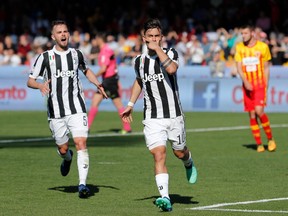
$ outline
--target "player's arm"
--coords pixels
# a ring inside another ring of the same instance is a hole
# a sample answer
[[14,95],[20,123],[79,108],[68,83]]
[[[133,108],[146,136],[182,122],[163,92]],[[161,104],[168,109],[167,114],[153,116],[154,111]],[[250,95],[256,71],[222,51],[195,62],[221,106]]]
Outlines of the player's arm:
[[128,104],[124,111],[120,114],[124,122],[129,122],[130,124],[133,120],[132,116],[133,108],[133,107],[136,102],[142,91],[142,80],[139,78],[137,78],[134,82],[133,87],[132,85],[132,90],[130,99]]
[[264,62],[264,72],[266,81],[266,85],[268,89],[269,84],[270,74],[270,69],[269,65],[270,67],[270,63],[271,62],[268,61]]
[[86,73],[84,73],[88,80],[96,86],[99,90],[103,96],[103,97],[107,99],[108,98],[107,94],[106,94],[104,89],[102,85],[97,78],[91,69],[88,68],[85,72]]
[[101,76],[106,72],[107,68],[107,67],[108,66],[104,65],[102,66],[101,66],[97,73],[95,75],[96,77],[100,77]]
[[43,83],[37,82],[35,78],[29,77],[28,81],[27,82],[27,86],[30,88],[35,89],[39,89],[41,93],[43,96],[48,94],[50,91],[49,84],[51,81],[52,80],[48,80]]
[[172,75],[172,74],[176,73],[178,68],[178,64],[171,59],[163,50],[156,42],[151,41],[148,43],[146,42],[148,48],[154,50],[159,58],[160,61],[163,68],[165,69],[167,73]]
[[236,62],[237,71],[240,77],[241,78],[245,88],[250,91],[253,90],[251,83],[245,78],[242,68],[242,62]]

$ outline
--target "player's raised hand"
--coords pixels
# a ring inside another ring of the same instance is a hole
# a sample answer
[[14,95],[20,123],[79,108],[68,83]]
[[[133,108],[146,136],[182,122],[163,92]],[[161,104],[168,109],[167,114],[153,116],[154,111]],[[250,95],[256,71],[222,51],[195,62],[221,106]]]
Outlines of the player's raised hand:
[[120,114],[121,117],[124,122],[131,123],[133,121],[132,114],[133,108],[131,106],[127,106],[124,111]]

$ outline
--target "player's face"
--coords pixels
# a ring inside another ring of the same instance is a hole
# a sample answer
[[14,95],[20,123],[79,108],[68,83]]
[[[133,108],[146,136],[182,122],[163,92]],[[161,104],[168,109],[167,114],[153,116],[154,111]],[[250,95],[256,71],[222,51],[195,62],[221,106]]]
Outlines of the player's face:
[[143,37],[144,42],[148,43],[151,42],[156,42],[160,47],[162,38],[162,34],[160,30],[161,29],[155,28],[151,29],[149,29],[146,31],[144,36]]
[[251,41],[253,35],[252,31],[248,28],[245,28],[241,30],[241,35],[244,43],[247,44]]
[[52,34],[52,39],[56,42],[56,46],[61,49],[64,50],[66,50],[68,48],[69,38],[70,34],[69,34],[67,26],[63,24],[59,24],[61,25],[56,25],[53,27]]

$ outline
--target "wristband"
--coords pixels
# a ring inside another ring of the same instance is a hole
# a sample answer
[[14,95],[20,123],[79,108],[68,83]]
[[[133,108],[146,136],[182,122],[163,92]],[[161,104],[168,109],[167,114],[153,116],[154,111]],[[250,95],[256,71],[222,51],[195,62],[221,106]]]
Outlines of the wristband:
[[129,101],[127,105],[128,106],[133,107],[134,105],[134,103],[130,101]]

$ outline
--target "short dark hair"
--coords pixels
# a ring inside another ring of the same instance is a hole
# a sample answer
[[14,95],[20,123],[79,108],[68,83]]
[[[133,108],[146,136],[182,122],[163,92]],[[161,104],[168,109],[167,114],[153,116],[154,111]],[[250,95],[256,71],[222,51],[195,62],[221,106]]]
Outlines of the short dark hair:
[[242,29],[248,28],[250,31],[254,31],[255,30],[255,26],[254,26],[250,24],[244,24],[241,26],[241,30]]
[[156,28],[160,30],[162,33],[162,27],[159,19],[155,18],[151,18],[147,20],[144,24],[143,31],[144,29],[144,35],[148,29]]
[[59,25],[66,25],[67,27],[67,25],[66,21],[62,20],[53,20],[51,23],[51,32],[53,30],[54,26]]

